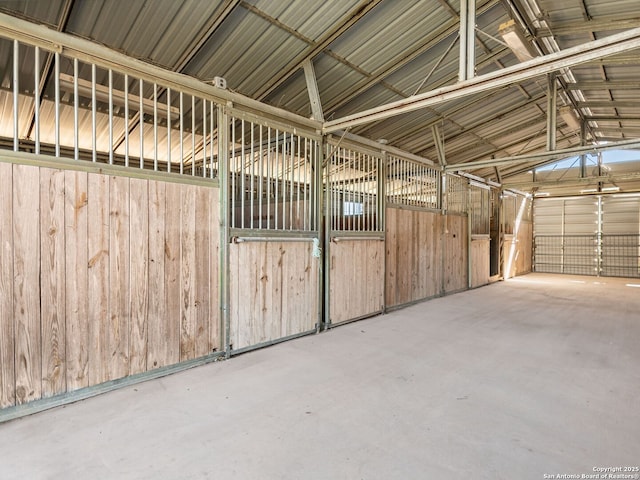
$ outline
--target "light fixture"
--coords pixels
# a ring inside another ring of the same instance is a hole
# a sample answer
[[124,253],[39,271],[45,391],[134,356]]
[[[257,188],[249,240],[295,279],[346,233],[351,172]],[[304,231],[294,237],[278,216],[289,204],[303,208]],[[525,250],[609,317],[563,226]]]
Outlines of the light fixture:
[[598,192],[598,189],[596,188],[588,188],[590,189],[586,189],[580,190],[580,193],[584,194],[589,193],[594,193]]
[[580,130],[580,121],[574,112],[571,106],[563,106],[559,108],[559,113],[561,117],[569,128],[573,131]]
[[519,25],[513,20],[509,20],[499,26],[498,32],[499,34],[507,45],[521,62],[527,61],[537,56],[530,42],[528,41]]
[[548,192],[537,192],[533,195],[536,197],[546,197],[550,196],[550,193]]
[[612,186],[614,187],[606,187],[602,188],[602,192],[618,192],[620,191],[620,187],[616,186]]

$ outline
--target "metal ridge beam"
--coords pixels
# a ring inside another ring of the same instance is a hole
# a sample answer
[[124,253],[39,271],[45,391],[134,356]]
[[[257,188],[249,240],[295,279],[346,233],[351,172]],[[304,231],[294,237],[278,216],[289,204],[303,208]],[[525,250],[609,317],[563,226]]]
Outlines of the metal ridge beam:
[[560,159],[586,153],[619,149],[629,149],[640,148],[640,139],[624,140],[603,145],[595,145],[575,147],[548,152],[548,151],[537,153],[496,159],[475,161],[466,163],[454,164],[445,167],[446,171],[468,170],[495,166],[534,161],[542,161],[547,160]]
[[640,47],[640,28],[635,28],[617,34],[551,54],[540,57],[503,69],[460,82],[454,85],[445,87],[353,114],[325,123],[323,129],[325,133],[331,132],[417,110],[426,107],[497,88],[546,74],[564,68],[612,55],[628,51]]

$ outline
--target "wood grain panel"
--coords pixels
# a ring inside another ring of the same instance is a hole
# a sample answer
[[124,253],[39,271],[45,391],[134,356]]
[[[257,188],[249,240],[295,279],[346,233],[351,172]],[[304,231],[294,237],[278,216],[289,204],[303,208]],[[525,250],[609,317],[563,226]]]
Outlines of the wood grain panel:
[[445,256],[444,287],[445,293],[448,293],[462,290],[468,288],[468,271],[467,256],[468,246],[467,229],[468,225],[466,216],[454,215],[446,215],[447,228],[445,234]]
[[149,282],[149,289],[147,345],[147,369],[149,370],[166,365],[168,356],[167,351],[168,346],[165,340],[166,322],[165,267],[165,250],[166,184],[161,182],[149,181]]
[[472,273],[471,284],[472,288],[488,284],[490,275],[490,240],[488,239],[473,239],[471,243],[471,275]]
[[66,392],[65,300],[65,226],[64,222],[65,196],[65,176],[62,170],[43,168],[40,171],[40,234],[41,262],[40,269],[42,340],[42,396],[47,397]]
[[88,236],[87,240],[88,258],[88,290],[89,306],[88,310],[89,326],[89,343],[88,347],[89,357],[88,365],[89,379],[89,385],[98,384],[109,380],[109,367],[110,363],[109,338],[110,313],[109,308],[109,268],[110,262],[109,239],[109,178],[103,175],[95,174],[88,174]]
[[65,171],[65,210],[64,214],[65,234],[65,308],[66,328],[65,332],[66,348],[66,381],[68,390],[72,391],[89,385],[88,366],[89,331],[88,260],[88,177],[86,172]]
[[165,315],[162,319],[164,336],[158,339],[165,344],[163,351],[165,356],[161,361],[161,365],[170,365],[176,363],[180,360],[180,320],[181,316],[180,253],[181,229],[181,193],[182,185],[167,182],[165,191],[166,199],[164,228],[164,271]]
[[387,305],[394,306],[413,302],[438,295],[442,293],[442,241],[443,217],[439,213],[395,208],[387,208],[386,242],[386,297]]
[[214,335],[211,331],[217,321],[218,315],[214,309],[217,305],[217,290],[213,288],[217,281],[217,249],[218,239],[213,235],[218,235],[218,227],[214,226],[213,209],[218,207],[214,196],[215,190],[211,188],[197,188],[195,192],[194,219],[194,262],[197,258],[197,263],[194,274],[195,278],[194,301],[194,319],[195,325],[194,352],[195,358],[206,355],[219,345],[212,342]]
[[109,322],[106,329],[107,336],[104,351],[104,360],[108,366],[108,380],[121,378],[129,374],[129,331],[130,309],[130,252],[129,209],[130,179],[125,177],[109,177],[110,184],[109,197],[109,289]]
[[312,247],[311,242],[247,242],[230,245],[230,298],[231,342],[235,350],[279,339],[291,335],[313,330],[317,320],[318,296],[317,259],[311,257]]
[[148,267],[149,253],[149,181],[140,179],[130,179],[129,223],[130,227],[130,312],[129,335],[129,373],[134,374],[143,372],[147,370],[147,346],[149,295],[149,271]]
[[200,263],[196,267],[195,236],[196,223],[195,210],[195,198],[196,186],[181,186],[180,235],[180,283],[179,287],[180,301],[180,360],[183,361],[195,358],[196,326],[196,268],[205,268],[206,264]]
[[220,215],[219,188],[212,188],[205,190],[209,192],[210,218],[210,259],[211,264],[210,273],[210,289],[209,316],[210,320],[209,331],[210,337],[209,344],[211,348],[219,351],[224,350],[219,298],[220,292],[219,288],[220,268]]
[[14,281],[13,292],[13,312],[15,324],[15,354],[16,404],[21,404],[41,398],[42,388],[40,290],[39,187],[40,173],[38,167],[14,165],[13,172],[13,277]]
[[380,312],[384,307],[384,262],[385,242],[378,240],[342,240],[332,243],[330,247],[330,315],[331,323],[335,324]]
[[0,210],[0,409],[15,405],[14,329],[13,300],[14,296],[13,287],[13,165],[5,163],[0,163]]

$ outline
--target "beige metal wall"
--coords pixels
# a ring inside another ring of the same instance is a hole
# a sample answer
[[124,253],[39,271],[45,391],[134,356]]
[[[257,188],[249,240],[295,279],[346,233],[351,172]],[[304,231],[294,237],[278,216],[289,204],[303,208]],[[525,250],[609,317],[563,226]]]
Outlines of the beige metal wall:
[[206,355],[221,347],[218,296],[218,188],[6,163],[0,163],[0,246],[0,353],[0,407],[6,407],[60,394]]

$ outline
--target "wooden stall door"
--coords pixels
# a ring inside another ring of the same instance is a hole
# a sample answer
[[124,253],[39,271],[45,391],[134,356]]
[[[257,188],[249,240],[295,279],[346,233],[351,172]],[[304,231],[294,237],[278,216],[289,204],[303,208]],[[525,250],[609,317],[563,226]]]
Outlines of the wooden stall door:
[[319,291],[318,268],[320,259],[313,256],[313,243],[309,241],[253,241],[230,244],[230,276],[229,280],[230,296],[230,341],[232,352],[260,346],[300,334],[315,332],[318,319],[319,303]]
[[384,241],[380,239],[341,239],[330,244],[329,300],[330,325],[333,325],[382,312],[384,308],[384,276],[385,254]]

